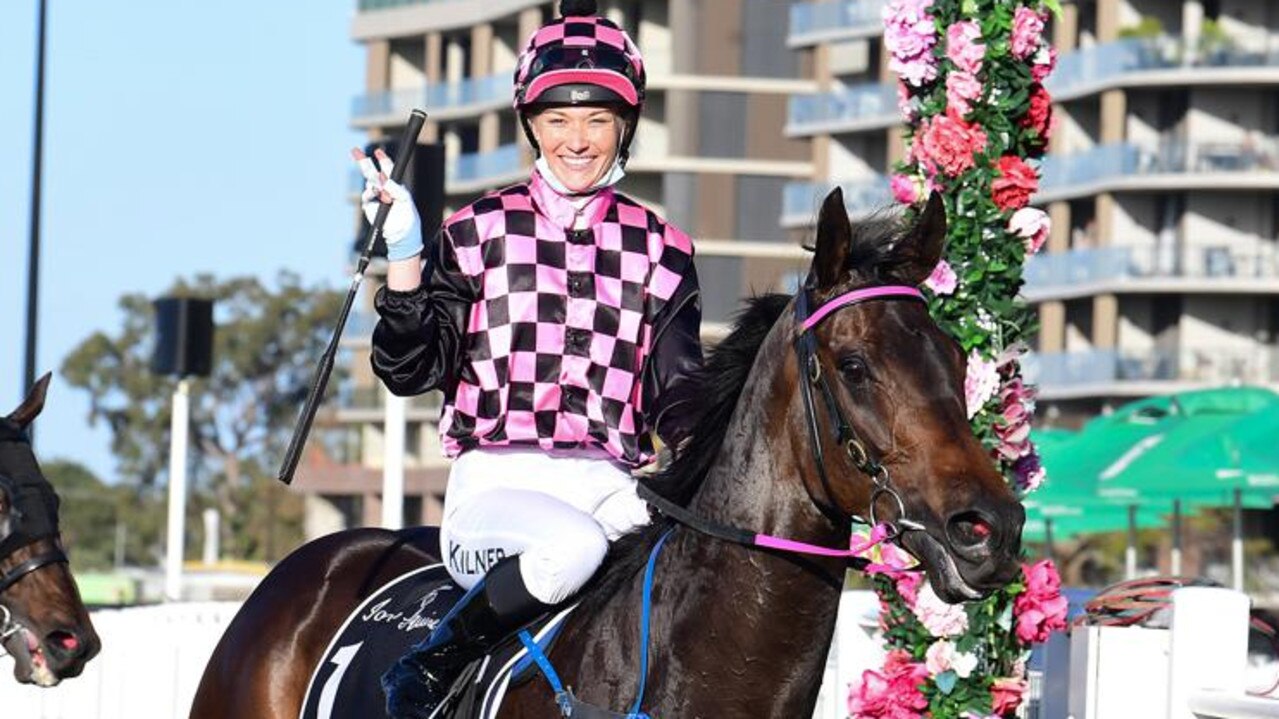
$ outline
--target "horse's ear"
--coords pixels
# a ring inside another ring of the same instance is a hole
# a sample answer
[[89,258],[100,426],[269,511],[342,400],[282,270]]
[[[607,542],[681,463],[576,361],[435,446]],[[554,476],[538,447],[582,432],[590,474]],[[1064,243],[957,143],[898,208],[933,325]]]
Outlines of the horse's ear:
[[51,372],[47,372],[38,379],[21,405],[8,415],[8,419],[14,422],[22,428],[26,428],[40,413],[43,408],[47,391],[51,378]]
[[819,213],[815,251],[810,275],[815,289],[826,289],[834,286],[842,280],[846,272],[851,248],[852,227],[848,217],[841,189],[837,187],[826,196]]
[[945,243],[947,228],[945,207],[940,194],[934,191],[930,196],[915,225],[907,231],[894,247],[892,253],[892,273],[902,282],[913,286],[922,283],[932,272],[941,258]]

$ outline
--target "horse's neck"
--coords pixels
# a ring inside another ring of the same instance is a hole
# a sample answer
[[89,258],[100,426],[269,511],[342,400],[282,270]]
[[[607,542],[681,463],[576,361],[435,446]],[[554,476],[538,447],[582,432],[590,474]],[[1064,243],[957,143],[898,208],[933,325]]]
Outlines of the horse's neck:
[[[738,697],[740,711],[724,711],[720,716],[800,716],[815,702],[836,617],[844,566],[837,561],[798,558],[732,544],[680,528],[670,550],[667,578],[678,578],[681,585],[670,590],[679,602],[670,609],[676,646],[666,649],[676,653],[686,674],[703,678],[706,692]],[[742,393],[717,461],[689,506],[700,516],[761,533],[832,546],[847,542],[847,531],[841,531],[818,511],[798,478],[812,439],[786,431],[786,427],[803,426],[790,415],[795,412],[793,365],[783,353],[790,351],[785,332],[775,329],[761,348],[753,372]],[[694,646],[699,643],[719,647],[719,651]],[[691,636],[691,627],[700,627],[701,636]]]

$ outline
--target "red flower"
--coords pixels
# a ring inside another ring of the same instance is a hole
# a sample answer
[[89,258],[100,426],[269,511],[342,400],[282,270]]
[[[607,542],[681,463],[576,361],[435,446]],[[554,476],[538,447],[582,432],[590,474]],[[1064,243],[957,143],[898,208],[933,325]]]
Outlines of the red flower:
[[997,167],[999,176],[992,183],[993,198],[997,206],[1004,210],[1017,209],[1027,205],[1031,196],[1037,189],[1037,178],[1035,169],[1018,157],[1006,154],[998,160]]
[[1019,677],[995,679],[992,686],[992,715],[1001,716],[1015,711],[1021,703],[1027,688],[1027,682]]
[[950,115],[939,115],[925,122],[921,129],[915,151],[919,158],[944,174],[954,177],[974,166],[974,155],[985,149],[987,137],[981,127]]
[[1027,111],[1020,121],[1021,126],[1031,129],[1037,133],[1040,145],[1046,144],[1052,126],[1052,100],[1050,95],[1041,84],[1034,84],[1029,99],[1029,106]]

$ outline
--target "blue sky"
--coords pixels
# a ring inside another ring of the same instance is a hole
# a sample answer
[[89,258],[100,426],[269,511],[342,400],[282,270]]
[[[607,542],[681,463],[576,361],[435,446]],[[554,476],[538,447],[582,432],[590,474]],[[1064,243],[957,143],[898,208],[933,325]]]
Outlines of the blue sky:
[[[127,291],[157,295],[177,277],[210,271],[221,277],[249,274],[270,278],[287,266],[309,281],[344,288],[346,251],[353,237],[353,207],[347,203],[348,149],[363,138],[348,127],[350,100],[363,89],[364,53],[348,36],[356,0],[308,2],[301,0],[220,0],[216,2],[48,0],[39,367],[56,371],[65,353],[95,330],[117,331],[121,319],[115,301]],[[0,2],[0,240],[0,363],[0,413],[12,410],[24,394],[22,385],[35,60],[36,0]],[[66,458],[84,462],[107,480],[116,479],[104,429],[87,427],[87,396],[55,376],[46,408],[37,425],[37,450],[42,459]]]

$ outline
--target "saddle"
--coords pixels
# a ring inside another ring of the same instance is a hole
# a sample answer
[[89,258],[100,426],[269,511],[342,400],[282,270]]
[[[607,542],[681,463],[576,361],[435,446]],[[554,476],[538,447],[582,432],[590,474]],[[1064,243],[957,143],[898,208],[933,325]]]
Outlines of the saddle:
[[[464,595],[464,590],[454,584],[443,564],[433,564],[413,570],[383,585],[351,613],[331,641],[312,673],[299,719],[334,719],[338,717],[385,717],[385,701],[380,682],[381,675],[413,645],[426,639],[449,609]],[[512,638],[461,672],[450,694],[451,709],[440,719],[493,719],[507,690],[535,677],[537,669],[520,638]],[[526,630],[543,652],[548,651],[563,621],[572,611],[572,607],[537,621]]]

